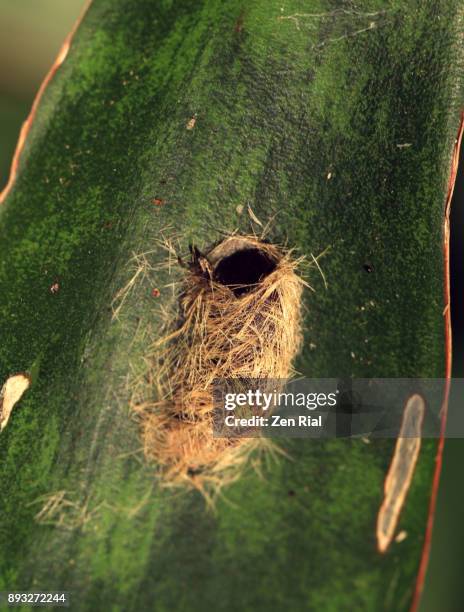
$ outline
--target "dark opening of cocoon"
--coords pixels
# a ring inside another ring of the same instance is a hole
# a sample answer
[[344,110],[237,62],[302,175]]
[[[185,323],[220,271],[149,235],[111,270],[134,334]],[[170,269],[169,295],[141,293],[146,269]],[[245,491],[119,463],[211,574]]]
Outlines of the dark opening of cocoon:
[[145,456],[159,464],[165,484],[190,484],[204,491],[219,488],[237,477],[251,452],[266,443],[263,438],[213,438],[213,413],[212,387],[214,379],[243,378],[287,379],[293,375],[292,363],[301,346],[301,301],[304,282],[296,272],[301,260],[295,260],[290,252],[248,236],[231,236],[203,255],[197,251],[184,279],[179,299],[179,321],[158,344],[152,359],[152,367],[157,376],[162,398],[150,405],[139,407]]
[[216,266],[214,272],[214,280],[231,288],[237,297],[238,296],[249,291],[276,268],[277,262],[261,249],[255,248],[244,248],[233,253],[221,259]]

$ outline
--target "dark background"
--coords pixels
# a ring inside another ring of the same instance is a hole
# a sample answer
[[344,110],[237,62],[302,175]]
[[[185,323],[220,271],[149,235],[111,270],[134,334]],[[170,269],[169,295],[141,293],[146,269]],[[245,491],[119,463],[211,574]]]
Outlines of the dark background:
[[[34,95],[84,4],[84,0],[0,0],[0,190],[6,182],[10,164],[20,128],[29,111]],[[452,439],[447,441],[444,454],[444,462],[433,537],[432,550],[421,612],[452,612],[463,609],[464,593],[464,581],[461,576],[464,569],[464,523],[460,520],[464,507],[464,494],[461,487],[461,463],[464,459],[464,440]],[[464,377],[464,304],[462,279],[464,262],[464,242],[462,238],[462,230],[464,222],[464,162],[460,165],[451,212],[451,282],[454,357],[453,377]]]

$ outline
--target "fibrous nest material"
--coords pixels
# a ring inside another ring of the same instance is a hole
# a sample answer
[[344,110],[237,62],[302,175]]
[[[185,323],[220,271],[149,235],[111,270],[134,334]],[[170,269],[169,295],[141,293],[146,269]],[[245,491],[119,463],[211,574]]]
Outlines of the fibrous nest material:
[[222,438],[213,436],[213,382],[218,379],[287,379],[293,375],[292,363],[302,344],[301,321],[301,305],[304,282],[296,271],[302,260],[294,259],[291,252],[248,236],[231,236],[204,255],[195,249],[184,279],[179,301],[179,320],[158,344],[150,366],[157,372],[161,399],[138,406],[145,456],[159,465],[165,484],[176,485],[184,483],[202,490],[216,490],[236,478],[252,452],[266,446],[265,438]]

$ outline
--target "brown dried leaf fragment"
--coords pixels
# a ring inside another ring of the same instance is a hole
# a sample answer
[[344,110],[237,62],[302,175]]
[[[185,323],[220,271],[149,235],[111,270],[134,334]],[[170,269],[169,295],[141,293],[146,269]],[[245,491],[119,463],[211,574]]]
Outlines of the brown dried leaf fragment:
[[6,427],[12,411],[15,405],[20,399],[24,393],[29,387],[31,383],[30,375],[23,373],[19,373],[8,378],[0,392],[0,431]]
[[407,401],[404,409],[401,427],[388,473],[384,484],[384,499],[378,514],[376,535],[378,550],[382,553],[386,552],[393,538],[397,523],[411,483],[421,444],[421,432],[425,408],[425,401],[419,394],[414,394]]

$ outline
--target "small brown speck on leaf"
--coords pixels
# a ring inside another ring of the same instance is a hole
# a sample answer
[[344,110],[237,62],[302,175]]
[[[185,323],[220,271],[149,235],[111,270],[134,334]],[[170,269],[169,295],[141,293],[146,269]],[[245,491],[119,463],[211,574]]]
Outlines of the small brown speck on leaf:
[[402,542],[406,539],[408,534],[407,533],[405,530],[403,530],[399,532],[395,538],[395,542],[397,543],[401,543]]
[[194,126],[195,128],[196,120],[196,115],[195,115],[187,122],[186,129],[189,130],[193,130]]
[[237,33],[240,33],[243,29],[243,14],[241,14],[237,20],[234,27],[234,31]]

